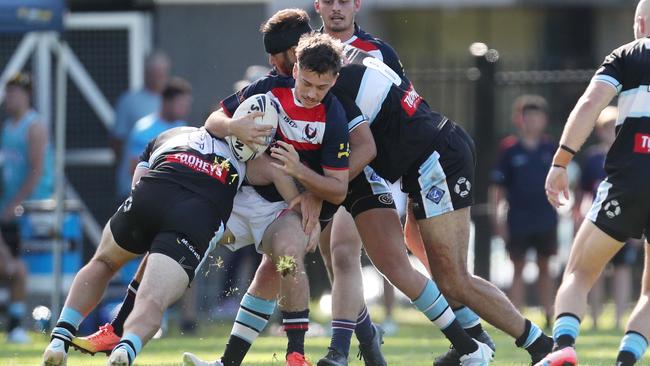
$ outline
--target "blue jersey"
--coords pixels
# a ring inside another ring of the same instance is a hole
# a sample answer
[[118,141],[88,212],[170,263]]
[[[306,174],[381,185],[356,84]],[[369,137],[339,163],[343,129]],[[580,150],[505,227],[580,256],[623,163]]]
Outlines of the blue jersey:
[[548,137],[542,138],[537,147],[532,150],[527,149],[516,136],[509,136],[502,141],[497,162],[492,172],[492,182],[504,187],[509,205],[508,218],[508,224],[511,234],[526,234],[542,232],[553,229],[557,224],[557,214],[553,207],[548,203],[544,189],[546,175],[551,165],[553,156],[558,146]]
[[[4,210],[7,204],[11,202],[27,179],[30,170],[29,159],[29,147],[28,136],[30,127],[36,123],[40,123],[38,114],[33,110],[29,110],[20,121],[15,121],[9,118],[5,121],[2,131],[1,148],[3,159],[3,180],[2,195],[0,199],[0,209]],[[34,189],[28,197],[30,199],[46,199],[52,197],[54,186],[53,168],[54,160],[53,152],[49,141],[44,151],[42,175]]]
[[366,32],[355,23],[355,31],[353,37],[342,43],[352,46],[365,52],[380,60],[398,74],[401,78],[405,79],[406,77],[404,69],[399,57],[393,48],[386,42]]
[[185,126],[187,122],[181,121],[176,121],[170,122],[162,120],[157,114],[151,114],[142,118],[136,122],[127,140],[118,170],[118,193],[120,197],[125,197],[129,195],[131,190],[132,176],[132,165],[144,151],[150,141],[163,132],[172,128]]

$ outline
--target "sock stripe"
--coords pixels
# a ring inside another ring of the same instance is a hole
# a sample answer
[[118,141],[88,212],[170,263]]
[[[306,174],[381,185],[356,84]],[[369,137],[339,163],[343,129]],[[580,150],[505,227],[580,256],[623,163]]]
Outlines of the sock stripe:
[[246,293],[242,299],[241,304],[244,308],[251,309],[266,315],[270,315],[275,311],[276,301],[263,299],[250,294],[251,293]]
[[529,332],[528,336],[522,347],[527,348],[535,342],[542,334],[543,333],[541,329],[535,324],[531,323],[531,328]]
[[241,308],[238,312],[235,320],[242,324],[248,325],[257,330],[260,331],[265,327],[268,322],[268,319],[263,318],[252,313],[243,308]]
[[428,313],[429,312],[435,307],[440,304],[440,300],[444,301],[446,304],[446,301],[444,297],[443,298],[441,293],[439,293],[438,296],[431,305],[424,310],[423,311],[424,313]]
[[258,333],[262,332],[261,331],[260,329],[256,328],[253,326],[249,324],[244,323],[236,320],[235,323],[248,328]]
[[461,326],[465,329],[472,328],[480,324],[480,319],[478,315],[473,311],[469,308],[465,306],[462,306],[453,310],[455,315],[459,322]]
[[267,320],[270,318],[270,314],[266,314],[262,312],[250,308],[243,305],[240,305],[240,310],[245,310],[245,311],[258,317]]
[[64,322],[70,324],[76,331],[83,320],[83,315],[74,309],[69,307],[64,307],[61,312],[57,323]]
[[238,322],[235,322],[231,331],[231,335],[237,336],[238,337],[251,344],[252,344],[259,334],[259,331],[253,329],[249,327]]
[[648,343],[645,337],[641,334],[637,332],[633,331],[628,331],[623,338],[620,345],[619,351],[626,351],[632,353],[637,361],[641,358],[646,351],[648,347]]
[[302,323],[308,323],[310,319],[306,318],[284,318],[283,320],[283,324],[287,324]]
[[346,329],[351,331],[351,332],[355,330],[356,326],[356,323],[347,321],[333,320],[331,324],[332,329]]
[[360,312],[357,318],[357,323],[360,323],[364,321],[369,314],[366,306],[364,305],[363,309]]
[[303,323],[299,324],[286,324],[284,325],[284,329],[285,331],[290,330],[308,330],[308,323]]
[[556,320],[553,329],[553,337],[556,342],[559,336],[566,335],[571,337],[575,340],[579,334],[580,325],[580,321],[578,317],[572,314],[566,313],[562,313]]

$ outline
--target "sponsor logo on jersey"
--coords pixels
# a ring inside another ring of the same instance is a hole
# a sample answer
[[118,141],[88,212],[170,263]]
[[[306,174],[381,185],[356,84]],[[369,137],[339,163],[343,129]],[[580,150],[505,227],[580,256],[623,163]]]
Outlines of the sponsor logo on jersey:
[[460,177],[457,181],[454,188],[454,192],[460,196],[460,197],[464,198],[468,196],[472,186],[470,182],[464,177]]
[[317,136],[318,132],[317,128],[313,127],[309,124],[306,124],[304,130],[303,129],[304,134],[304,138],[309,141],[313,142]]
[[196,250],[194,246],[190,244],[189,240],[183,237],[177,237],[177,243],[186,247],[198,261],[202,260],[200,255]]
[[192,154],[184,152],[180,152],[175,154],[167,156],[166,162],[168,162],[181,164],[195,171],[206,174],[218,180],[223,184],[227,184],[226,181],[230,168],[230,163],[225,159],[216,157],[214,162],[210,162],[203,159],[202,158]]
[[126,212],[130,211],[130,210],[132,206],[132,198],[130,195],[125,201],[123,204],[123,212],[127,213]]
[[379,202],[385,205],[391,205],[395,202],[391,193],[386,193],[378,196],[378,198]]
[[608,202],[603,206],[603,208],[605,215],[610,219],[611,219],[619,215],[620,215],[621,211],[620,203],[616,200],[612,200]]
[[409,86],[409,87],[401,101],[402,107],[409,117],[413,115],[422,101],[422,99],[419,95],[415,90],[412,83]]
[[650,134],[637,133],[635,134],[635,138],[634,151],[635,153],[650,154]]
[[281,115],[282,121],[283,121],[293,128],[298,128],[298,126],[295,121],[294,121],[285,114],[283,112]]
[[438,205],[441,201],[445,193],[445,190],[441,189],[436,186],[433,186],[429,191],[426,196],[426,198]]

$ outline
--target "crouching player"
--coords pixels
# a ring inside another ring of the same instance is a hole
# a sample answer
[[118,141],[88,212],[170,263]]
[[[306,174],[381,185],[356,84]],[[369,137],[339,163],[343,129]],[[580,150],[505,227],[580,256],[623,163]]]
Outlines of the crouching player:
[[[126,262],[146,252],[150,253],[144,275],[132,313],[127,319],[121,339],[111,352],[108,364],[112,366],[130,366],[145,344],[159,328],[163,312],[182,295],[215,242],[224,232],[224,225],[231,213],[234,197],[246,173],[246,166],[234,159],[226,143],[212,136],[203,128],[180,127],[167,131],[151,141],[142,155],[133,177],[134,185],[131,194],[118,209],[105,227],[100,244],[93,258],[76,275],[58,321],[51,335],[51,340],[44,353],[42,366],[66,365],[68,347],[84,317],[98,304],[111,278]],[[269,163],[255,161],[260,167]],[[241,119],[252,119],[256,115],[249,115]]]

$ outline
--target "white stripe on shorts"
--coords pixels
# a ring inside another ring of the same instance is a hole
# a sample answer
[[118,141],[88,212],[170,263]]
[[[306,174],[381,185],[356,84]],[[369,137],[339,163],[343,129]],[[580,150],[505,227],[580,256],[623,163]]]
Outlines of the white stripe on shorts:
[[609,191],[612,186],[612,184],[605,179],[599,184],[596,196],[589,211],[586,216],[587,219],[593,222],[596,222],[598,214],[602,207],[602,205],[606,199]]
[[[451,198],[451,192],[446,180],[446,175],[439,161],[440,154],[435,150],[426,161],[418,168],[419,176],[418,181],[420,188],[420,192],[426,217],[431,218],[442,214],[454,210],[453,204]],[[441,199],[436,203],[427,197],[434,187],[443,191]]]

